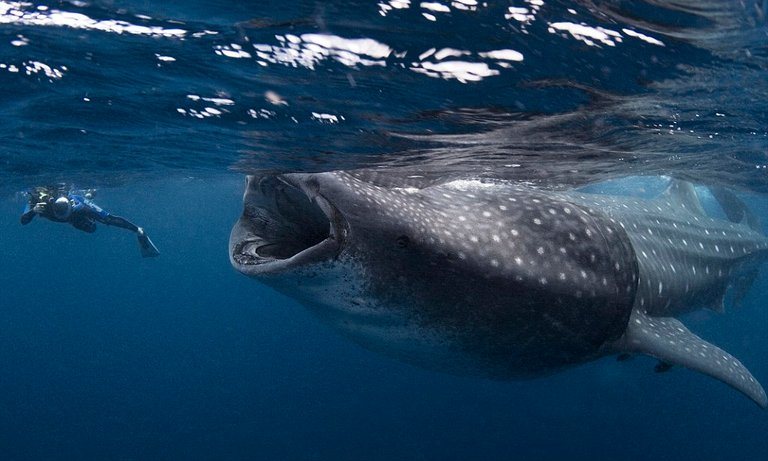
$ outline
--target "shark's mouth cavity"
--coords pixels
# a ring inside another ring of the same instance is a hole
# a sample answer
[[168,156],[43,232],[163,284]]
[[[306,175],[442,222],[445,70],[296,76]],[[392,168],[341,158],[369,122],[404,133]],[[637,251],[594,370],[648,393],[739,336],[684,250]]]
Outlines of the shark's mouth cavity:
[[291,269],[306,264],[336,257],[342,248],[346,232],[346,225],[339,211],[309,183],[291,176],[249,176],[244,200],[244,210],[230,237],[230,258],[236,269],[249,275],[259,275]]

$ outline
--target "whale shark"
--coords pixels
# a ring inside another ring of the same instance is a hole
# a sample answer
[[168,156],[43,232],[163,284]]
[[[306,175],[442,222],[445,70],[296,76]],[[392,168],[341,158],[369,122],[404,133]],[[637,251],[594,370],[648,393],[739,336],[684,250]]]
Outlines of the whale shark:
[[739,301],[768,255],[768,241],[742,200],[727,190],[713,189],[711,195],[723,206],[720,214],[705,211],[696,185],[671,178],[662,193],[650,198],[571,191],[553,191],[513,182],[459,178],[432,180],[417,176],[397,175],[374,169],[309,173],[266,173],[247,176],[241,216],[230,233],[229,258],[235,269],[301,302],[342,334],[365,347],[419,366],[451,373],[505,380],[542,377],[607,356],[649,355],[659,360],[658,372],[676,365],[697,371],[728,384],[765,409],[768,399],[760,383],[737,358],[691,332],[677,317],[700,308],[722,312],[727,301]]

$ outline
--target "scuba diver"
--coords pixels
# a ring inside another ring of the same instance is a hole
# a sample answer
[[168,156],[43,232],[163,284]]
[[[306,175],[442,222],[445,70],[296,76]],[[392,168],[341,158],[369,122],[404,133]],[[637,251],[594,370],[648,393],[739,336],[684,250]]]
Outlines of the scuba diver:
[[58,187],[37,187],[28,193],[29,199],[21,218],[21,224],[26,225],[37,215],[55,222],[69,223],[75,228],[88,233],[95,232],[97,222],[126,229],[136,233],[141,251],[142,257],[153,257],[161,254],[146,234],[143,228],[137,226],[124,218],[110,214],[92,202],[93,190],[82,191],[72,190],[65,186]]

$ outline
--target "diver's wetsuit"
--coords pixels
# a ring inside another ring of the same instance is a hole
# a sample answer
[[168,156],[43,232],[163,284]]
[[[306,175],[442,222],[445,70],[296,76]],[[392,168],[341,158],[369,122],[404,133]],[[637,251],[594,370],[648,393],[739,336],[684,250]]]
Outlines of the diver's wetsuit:
[[[38,192],[38,196],[32,196],[21,217],[21,224],[28,224],[38,214],[47,219],[57,222],[68,222],[74,227],[85,232],[92,233],[96,231],[96,222],[123,228],[139,234],[139,227],[122,217],[112,215],[81,195],[72,193],[60,194],[59,196],[66,196],[72,205],[71,212],[67,218],[60,218],[54,214],[51,204],[56,200],[53,195],[47,194],[43,195]],[[41,212],[35,211],[34,207],[37,203],[45,203],[46,205]],[[42,202],[37,200],[45,200]]]
[[32,221],[36,214],[55,222],[68,223],[77,229],[91,234],[97,230],[97,223],[123,228],[134,232],[137,236],[142,257],[154,257],[160,254],[158,250],[145,232],[144,229],[121,217],[113,215],[96,205],[86,196],[65,187],[38,187],[31,191],[29,200],[21,216],[21,224],[25,225]]

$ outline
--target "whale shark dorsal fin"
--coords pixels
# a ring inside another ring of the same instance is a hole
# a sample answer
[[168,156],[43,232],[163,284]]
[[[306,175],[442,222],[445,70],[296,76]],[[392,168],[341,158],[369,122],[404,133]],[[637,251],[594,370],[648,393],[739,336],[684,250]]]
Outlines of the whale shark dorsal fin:
[[739,360],[717,347],[703,340],[691,332],[677,319],[666,317],[650,317],[636,308],[631,315],[627,330],[617,344],[619,353],[639,352],[652,356],[667,364],[683,366],[711,376],[733,387],[746,395],[763,408],[768,407],[768,398],[762,386]]
[[702,216],[706,215],[698,196],[692,183],[685,181],[672,178],[667,187],[661,195],[660,198],[670,203],[676,209],[682,208],[695,215]]
[[763,233],[760,222],[756,216],[751,211],[744,202],[731,191],[721,187],[709,187],[710,192],[716,200],[727,217],[732,222],[744,225],[761,234]]

